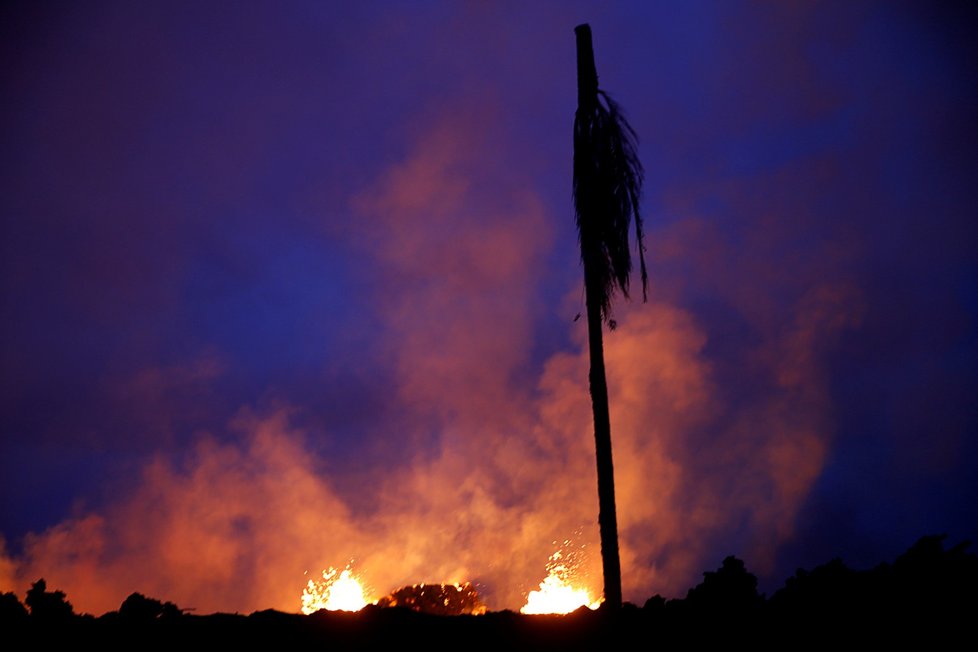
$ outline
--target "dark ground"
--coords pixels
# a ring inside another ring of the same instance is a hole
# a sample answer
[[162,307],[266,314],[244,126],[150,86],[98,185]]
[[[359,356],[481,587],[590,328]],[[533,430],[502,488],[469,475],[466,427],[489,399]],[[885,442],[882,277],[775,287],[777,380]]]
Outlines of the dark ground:
[[117,611],[98,616],[76,615],[63,592],[49,591],[41,579],[27,593],[26,606],[12,593],[0,594],[0,631],[5,641],[18,640],[32,647],[94,646],[98,649],[171,648],[214,646],[222,649],[308,646],[322,650],[411,649],[581,650],[675,648],[734,645],[760,649],[791,649],[813,645],[868,646],[876,650],[883,645],[973,648],[978,630],[978,556],[968,551],[968,542],[945,549],[942,536],[924,537],[894,562],[863,571],[851,570],[837,559],[809,571],[800,570],[770,598],[757,594],[756,579],[736,557],[728,557],[683,599],[667,600],[655,595],[642,606],[627,604],[618,612],[582,609],[565,616],[529,616],[505,611],[474,615],[438,615],[405,608],[368,607],[356,613],[322,611],[307,616],[267,610],[249,614],[191,615],[173,605],[133,593]]

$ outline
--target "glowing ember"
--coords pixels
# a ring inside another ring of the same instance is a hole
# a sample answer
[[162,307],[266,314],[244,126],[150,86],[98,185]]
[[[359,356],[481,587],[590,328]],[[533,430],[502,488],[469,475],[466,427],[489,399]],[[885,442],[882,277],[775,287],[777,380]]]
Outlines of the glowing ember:
[[539,590],[529,592],[526,603],[519,611],[524,614],[567,614],[583,606],[595,609],[600,605],[601,599],[593,600],[587,588],[575,585],[574,581],[578,564],[573,562],[565,562],[563,552],[559,550],[551,556],[547,566],[549,574],[541,584]]
[[420,612],[441,615],[483,615],[487,609],[482,603],[474,586],[470,582],[463,583],[439,584],[419,584],[403,587],[380,599],[377,604],[382,607],[404,607]]
[[359,611],[372,601],[366,597],[364,588],[358,578],[354,576],[349,567],[340,572],[332,567],[322,572],[322,580],[309,580],[302,596],[302,612],[307,615],[322,609],[328,610]]

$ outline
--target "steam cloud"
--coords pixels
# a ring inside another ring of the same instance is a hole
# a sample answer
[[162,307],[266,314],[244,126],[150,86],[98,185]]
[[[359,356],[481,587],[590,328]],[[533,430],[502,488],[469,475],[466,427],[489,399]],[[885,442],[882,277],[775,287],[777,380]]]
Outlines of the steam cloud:
[[[553,354],[541,367],[531,363],[541,309],[538,284],[557,226],[571,217],[551,214],[528,180],[493,179],[490,161],[512,154],[480,136],[492,111],[464,109],[446,114],[416,142],[408,156],[351,199],[349,211],[358,220],[349,241],[364,254],[384,335],[374,353],[386,358],[397,388],[390,400],[397,422],[383,424],[385,436],[402,459],[364,473],[346,473],[311,453],[310,438],[328,434],[298,431],[290,406],[242,411],[228,427],[237,440],[201,434],[191,454],[179,460],[160,454],[148,464],[132,493],[106,509],[85,513],[26,539],[22,557],[0,557],[0,589],[21,592],[40,576],[65,593],[78,610],[97,614],[116,608],[133,590],[202,611],[298,610],[306,575],[351,561],[377,595],[416,582],[474,581],[491,609],[517,609],[540,580],[555,543],[571,537],[589,553],[584,580],[596,594],[601,586],[592,424],[587,384],[585,323],[567,321],[574,348]],[[833,432],[819,357],[839,331],[858,321],[859,292],[842,282],[811,283],[799,294],[792,313],[771,319],[759,297],[768,291],[763,273],[749,276],[753,290],[722,288],[723,264],[734,255],[716,243],[690,283],[714,279],[754,338],[721,339],[683,299],[684,282],[669,274],[670,261],[711,241],[710,227],[687,214],[649,235],[654,281],[650,304],[617,304],[618,329],[606,337],[625,599],[639,604],[655,593],[678,597],[726,554],[737,553],[757,572],[769,571],[779,545],[791,538],[796,515],[821,469]],[[347,498],[354,493],[368,497],[354,508]]]

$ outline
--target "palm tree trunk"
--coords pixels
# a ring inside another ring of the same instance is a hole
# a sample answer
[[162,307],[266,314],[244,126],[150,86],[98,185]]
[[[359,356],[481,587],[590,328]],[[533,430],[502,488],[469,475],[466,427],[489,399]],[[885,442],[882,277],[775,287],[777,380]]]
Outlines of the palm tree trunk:
[[602,315],[600,301],[593,297],[592,283],[588,283],[588,266],[585,260],[585,280],[590,362],[589,383],[593,414],[598,484],[599,512],[599,524],[604,582],[604,603],[614,610],[620,608],[622,603],[621,574],[619,553],[609,406],[603,351]]
[[[584,268],[590,363],[589,384],[593,412],[598,482],[599,524],[604,582],[604,605],[616,610],[622,606],[621,574],[619,554],[608,395],[603,354],[602,311],[607,302],[604,297],[607,274],[601,275],[602,266],[606,266],[597,245],[600,239],[594,219],[584,219],[581,229],[582,259]],[[578,108],[579,116],[589,116],[597,104],[598,86],[590,28],[586,24],[576,27],[579,104]],[[580,205],[590,206],[593,198],[586,183],[578,188]],[[591,148],[588,136],[576,142],[574,146]],[[574,156],[587,158],[594,153],[577,151]]]

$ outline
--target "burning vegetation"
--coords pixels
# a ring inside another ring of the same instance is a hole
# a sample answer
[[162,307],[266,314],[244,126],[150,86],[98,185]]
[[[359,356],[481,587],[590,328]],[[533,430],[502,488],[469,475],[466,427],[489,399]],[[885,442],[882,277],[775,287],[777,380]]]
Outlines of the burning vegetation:
[[435,584],[425,583],[402,587],[378,600],[370,597],[370,591],[366,588],[360,575],[355,573],[348,565],[342,572],[332,567],[323,571],[321,580],[309,579],[302,595],[302,613],[308,615],[320,610],[357,612],[372,603],[382,607],[403,607],[419,612],[436,615],[482,615],[487,611],[472,583]]
[[437,615],[483,615],[487,609],[482,603],[476,590],[470,582],[459,584],[428,584],[424,583],[400,588],[378,601],[378,605],[384,607],[406,607],[415,611]]

